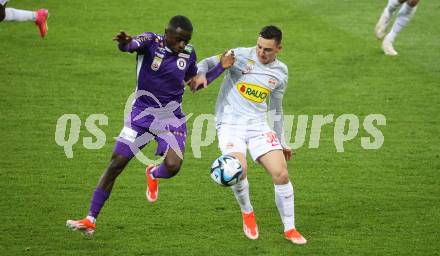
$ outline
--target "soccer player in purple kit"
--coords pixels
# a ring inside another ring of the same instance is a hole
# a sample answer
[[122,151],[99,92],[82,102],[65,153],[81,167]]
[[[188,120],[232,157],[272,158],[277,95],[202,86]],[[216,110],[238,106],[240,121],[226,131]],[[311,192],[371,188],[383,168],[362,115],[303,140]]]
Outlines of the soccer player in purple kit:
[[[146,169],[147,183],[147,200],[153,202],[157,200],[158,192],[158,178],[169,179],[178,173],[182,164],[185,145],[186,133],[185,116],[181,108],[181,104],[185,86],[197,73],[196,56],[194,48],[188,44],[191,38],[193,29],[191,22],[187,17],[178,15],[171,18],[164,35],[148,32],[132,37],[122,31],[113,39],[119,43],[119,49],[124,52],[137,52],[137,80],[136,97],[130,115],[124,122],[124,126],[118,138],[109,164],[100,179],[91,199],[88,215],[82,220],[67,220],[66,225],[69,229],[81,231],[88,235],[92,235],[96,228],[96,219],[109,196],[116,179],[136,153],[153,139],[157,141],[156,155],[164,156],[164,161],[158,167],[150,165]],[[220,63],[207,73],[208,83],[212,81],[235,62],[234,55],[230,55],[225,52],[221,58]]]

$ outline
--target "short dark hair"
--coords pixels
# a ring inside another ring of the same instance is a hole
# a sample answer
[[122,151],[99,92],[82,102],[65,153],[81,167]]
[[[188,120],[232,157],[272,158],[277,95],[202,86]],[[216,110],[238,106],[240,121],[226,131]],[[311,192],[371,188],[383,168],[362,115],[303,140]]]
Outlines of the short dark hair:
[[190,32],[194,31],[193,30],[193,27],[191,22],[187,17],[180,15],[176,15],[170,19],[168,26],[170,28],[176,29],[179,27],[184,30]]
[[281,30],[277,27],[272,25],[267,26],[263,27],[260,33],[260,36],[265,39],[274,39],[279,45],[281,42],[282,38],[282,34]]

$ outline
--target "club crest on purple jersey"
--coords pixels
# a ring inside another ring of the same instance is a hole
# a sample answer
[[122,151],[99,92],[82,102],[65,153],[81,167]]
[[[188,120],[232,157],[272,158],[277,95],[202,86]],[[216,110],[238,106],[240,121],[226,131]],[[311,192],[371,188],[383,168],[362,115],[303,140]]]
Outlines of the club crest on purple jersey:
[[153,60],[151,65],[151,69],[154,71],[157,71],[159,69],[163,59],[156,55]]
[[177,66],[180,70],[184,70],[187,64],[185,59],[184,58],[181,58],[177,59]]

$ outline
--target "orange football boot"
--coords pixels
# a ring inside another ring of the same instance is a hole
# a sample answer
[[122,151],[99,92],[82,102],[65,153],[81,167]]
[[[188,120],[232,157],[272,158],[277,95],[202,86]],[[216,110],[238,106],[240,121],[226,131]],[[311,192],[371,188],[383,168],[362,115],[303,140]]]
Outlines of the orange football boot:
[[300,244],[298,245],[306,244],[307,242],[307,240],[295,229],[291,229],[285,232],[284,233],[284,237],[288,240],[295,244]]
[[242,213],[243,223],[243,230],[245,234],[248,238],[253,240],[257,239],[259,235],[258,228],[256,222],[255,216],[253,211],[249,213]]
[[76,231],[80,231],[87,235],[92,236],[96,229],[96,224],[91,221],[87,218],[85,218],[81,220],[67,220],[66,222],[66,226],[70,229]]
[[36,11],[36,19],[35,23],[39,29],[40,35],[43,39],[46,35],[48,30],[47,21],[49,14],[48,10],[44,9],[40,9]]
[[146,192],[146,196],[148,201],[152,203],[156,201],[158,196],[158,179],[153,179],[151,175],[151,173],[152,169],[156,166],[152,165],[148,165],[146,169],[146,180],[147,178],[146,186],[147,184]]

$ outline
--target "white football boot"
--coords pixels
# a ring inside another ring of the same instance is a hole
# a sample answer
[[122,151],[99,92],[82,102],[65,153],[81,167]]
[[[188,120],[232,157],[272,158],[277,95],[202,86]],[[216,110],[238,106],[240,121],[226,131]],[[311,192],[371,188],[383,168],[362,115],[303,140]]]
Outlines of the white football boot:
[[386,39],[382,42],[382,48],[385,54],[385,55],[392,56],[397,56],[398,54],[399,53],[395,50],[391,41]]

